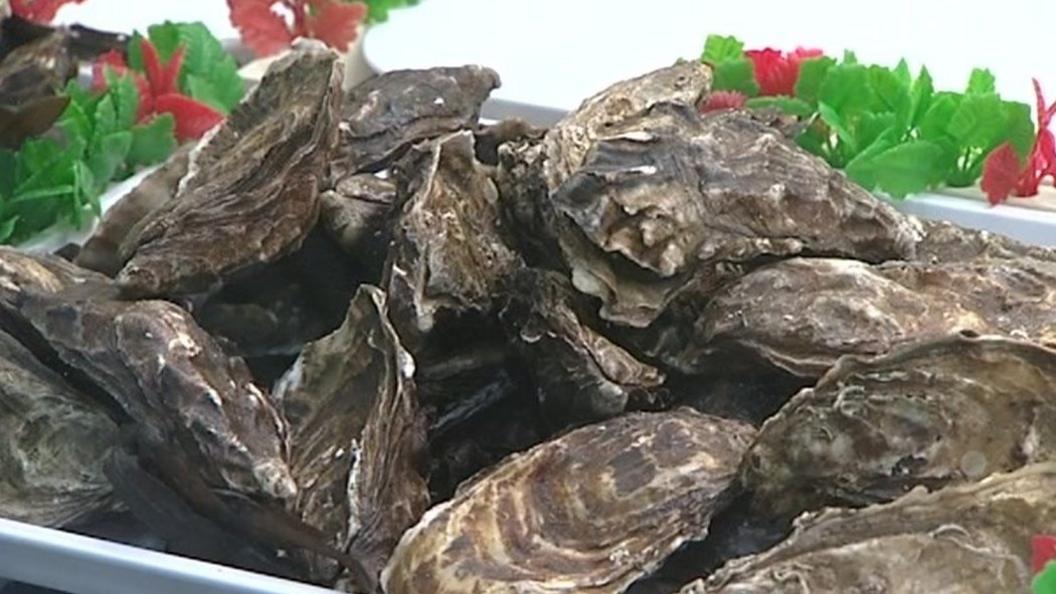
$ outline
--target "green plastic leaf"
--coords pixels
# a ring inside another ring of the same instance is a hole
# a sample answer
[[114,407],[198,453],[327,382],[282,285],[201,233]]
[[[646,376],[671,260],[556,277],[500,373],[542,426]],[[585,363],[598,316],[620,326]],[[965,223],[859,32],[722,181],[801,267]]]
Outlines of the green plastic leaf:
[[1056,594],[1056,563],[1050,561],[1034,578],[1032,582],[1032,594]]
[[1031,116],[1031,109],[1029,105],[1023,103],[1006,101],[1002,104],[1005,112],[1005,135],[1021,158],[1025,159],[1032,149],[1035,139],[1035,131]]
[[905,59],[901,59],[897,65],[893,72],[898,79],[900,83],[908,87],[912,84],[912,77],[909,66]]
[[7,243],[11,237],[14,231],[19,218],[17,215],[6,219],[0,225],[0,243]]
[[818,100],[845,118],[867,110],[873,102],[873,95],[869,81],[869,70],[864,66],[856,64],[840,64],[830,69],[820,88]]
[[819,103],[818,108],[818,112],[823,121],[834,131],[842,142],[847,144],[854,152],[856,145],[856,141],[854,136],[838,112],[825,103]]
[[168,60],[179,46],[184,40],[182,33],[181,25],[168,21],[159,24],[151,25],[148,29],[148,37],[157,50],[162,60]]
[[874,111],[884,111],[893,113],[898,117],[899,121],[908,125],[909,121],[912,100],[910,94],[909,84],[903,81],[899,74],[891,70],[878,66],[871,66],[868,70],[869,83],[872,90]]
[[390,10],[407,6],[412,6],[418,4],[418,0],[365,0],[368,7],[368,11],[367,22],[371,24],[387,21]]
[[934,90],[933,81],[929,72],[926,67],[922,67],[920,73],[917,78],[913,83],[911,94],[911,125],[917,126],[930,106]]
[[821,85],[829,71],[837,62],[831,57],[819,57],[806,60],[801,63],[799,74],[795,87],[795,96],[813,105],[817,103]]
[[858,59],[856,55],[853,51],[849,50],[845,50],[843,56],[842,63],[850,65],[858,64]]
[[873,169],[877,186],[892,196],[898,198],[902,198],[909,194],[923,191],[938,181],[941,176],[940,164],[942,153],[941,148],[930,142],[918,140],[895,146],[878,154],[872,159]]
[[93,124],[91,120],[80,104],[76,102],[71,101],[57,122],[57,126],[64,132],[68,141],[73,138],[78,138],[86,140],[92,136],[93,130]]
[[893,144],[885,135],[883,138],[878,138],[847,164],[845,171],[849,178],[868,190],[872,190],[877,186],[876,173],[876,156],[891,148]]
[[130,75],[120,76],[110,71],[107,75],[108,85],[107,94],[112,100],[115,112],[115,125],[117,129],[127,129],[135,124],[138,112],[139,93]]
[[758,95],[758,86],[755,80],[753,64],[748,58],[734,61],[727,61],[716,64],[714,70],[713,88],[717,90],[732,91],[739,91],[750,97]]
[[996,94],[969,94],[965,96],[952,116],[946,130],[961,146],[988,149],[997,146],[1002,139],[1005,131],[1006,116],[1002,101]]
[[126,49],[126,57],[129,68],[141,72],[145,70],[142,56],[141,43],[143,36],[136,30],[130,39]]
[[164,160],[174,151],[177,145],[174,135],[174,117],[170,114],[163,114],[157,116],[146,124],[135,126],[131,131],[131,144],[126,161],[131,166],[150,165]]
[[921,119],[919,126],[920,135],[922,139],[934,140],[946,137],[949,123],[964,97],[956,93],[942,92],[934,95],[928,109]]
[[746,103],[746,107],[753,109],[766,109],[770,108],[777,109],[794,116],[807,117],[811,115],[815,112],[814,108],[807,102],[797,98],[780,96],[776,97],[757,97],[749,99]]
[[87,164],[96,182],[95,190],[101,192],[119,169],[124,163],[132,144],[132,133],[128,131],[120,131],[108,135],[100,139],[89,152]]
[[16,176],[18,165],[18,156],[14,151],[6,149],[0,149],[0,203],[12,194],[17,183]]
[[858,145],[867,147],[875,142],[879,137],[884,136],[894,142],[900,140],[903,134],[902,126],[893,112],[874,113],[868,112],[861,115],[858,121],[855,136]]
[[94,117],[93,140],[96,141],[101,138],[109,135],[119,130],[117,118],[117,113],[112,96],[107,93],[98,104],[95,110]]
[[995,77],[989,70],[976,68],[972,70],[967,88],[966,94],[970,95],[979,94],[991,94],[996,93],[995,81]]
[[707,37],[701,57],[701,61],[711,64],[717,64],[727,61],[740,60],[744,58],[744,44],[734,36],[724,36],[712,34]]
[[25,202],[37,201],[42,199],[65,195],[73,192],[76,187],[72,184],[64,184],[66,185],[53,186],[22,192],[13,197],[9,204],[17,204]]

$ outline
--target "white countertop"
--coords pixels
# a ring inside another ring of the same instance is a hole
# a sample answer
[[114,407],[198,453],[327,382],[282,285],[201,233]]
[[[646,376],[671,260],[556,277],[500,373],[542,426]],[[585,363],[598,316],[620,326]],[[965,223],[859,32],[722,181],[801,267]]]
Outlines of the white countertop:
[[1053,66],[1052,27],[1056,20],[1056,0],[891,0],[867,2],[852,0],[757,0],[753,1],[655,0],[633,2],[620,0],[424,0],[414,8],[391,11],[389,21],[370,30],[364,42],[367,61],[378,71],[471,63],[490,66],[500,74],[504,85],[493,94],[497,100],[564,112],[578,105],[581,100],[609,84],[673,62],[677,57],[698,57],[707,33],[733,34],[743,39],[749,47],[771,46],[790,50],[798,45],[815,46],[837,56],[846,48],[855,50],[862,62],[894,65],[905,55],[914,69],[926,63],[939,88],[961,90],[973,65],[990,67],[997,76],[999,91],[1006,97],[1034,104],[1030,78],[1037,75],[1052,96],[1056,98],[1056,70]]

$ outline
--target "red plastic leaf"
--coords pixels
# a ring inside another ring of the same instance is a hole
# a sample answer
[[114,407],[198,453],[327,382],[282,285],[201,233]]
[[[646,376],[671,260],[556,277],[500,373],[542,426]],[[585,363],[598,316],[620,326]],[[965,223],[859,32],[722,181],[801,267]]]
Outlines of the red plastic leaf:
[[160,95],[180,92],[178,85],[178,80],[185,53],[185,45],[180,45],[173,53],[168,62],[163,66],[161,85],[153,90],[155,95]]
[[1056,536],[1048,535],[1035,535],[1032,539],[1031,543],[1032,555],[1032,569],[1035,574],[1041,572],[1049,561],[1056,559]]
[[183,95],[173,93],[159,96],[154,99],[154,108],[157,113],[171,113],[175,120],[175,131],[178,141],[182,142],[192,139],[197,139],[225,119],[222,114],[205,104],[194,100]]
[[147,119],[154,111],[154,97],[149,83],[146,78],[138,73],[134,73],[134,81],[136,85],[139,96],[139,103],[137,113],[137,121],[142,122]]
[[293,35],[284,19],[271,9],[275,0],[227,0],[230,11],[230,19],[232,24],[239,32],[244,43],[255,53],[259,56],[264,56],[276,53],[289,46],[293,39]]
[[320,40],[338,51],[347,51],[349,44],[357,38],[357,26],[366,16],[368,8],[363,2],[346,3],[336,0],[309,0],[310,12],[307,19],[307,27],[310,36]]
[[52,21],[61,7],[66,4],[71,3],[80,3],[85,0],[11,0],[11,7],[14,14],[22,18],[39,23],[46,24]]
[[165,87],[165,71],[158,52],[155,46],[148,39],[142,38],[140,44],[143,64],[147,79],[155,96],[165,94],[163,90]]
[[992,205],[996,205],[1006,200],[1016,187],[1021,177],[1019,160],[1011,143],[1005,142],[992,152],[986,159],[981,182],[981,187]]
[[807,59],[823,55],[823,51],[816,49],[809,49],[800,47],[788,54],[771,48],[766,48],[762,50],[749,50],[744,53],[753,63],[756,81],[763,96],[794,95],[795,88],[801,63]]
[[127,66],[123,55],[119,52],[115,50],[111,50],[98,56],[92,65],[92,83],[91,87],[93,91],[100,92],[106,89],[108,85],[105,74],[108,69],[120,74],[127,71]]
[[700,111],[705,112],[714,111],[724,109],[736,109],[743,108],[747,100],[747,96],[742,93],[735,91],[715,91],[710,94],[701,106]]

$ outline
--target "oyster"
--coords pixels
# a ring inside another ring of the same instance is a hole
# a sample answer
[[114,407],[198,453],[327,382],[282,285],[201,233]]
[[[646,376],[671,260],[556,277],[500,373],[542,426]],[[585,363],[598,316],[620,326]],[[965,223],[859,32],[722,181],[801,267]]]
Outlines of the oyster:
[[629,353],[583,322],[573,306],[577,295],[568,280],[561,274],[533,269],[525,269],[518,275],[511,291],[511,304],[502,312],[533,371],[544,406],[551,411],[562,411],[574,418],[598,419],[622,413],[632,399],[640,405],[651,402],[666,376],[657,369],[637,360]]
[[117,427],[100,407],[68,384],[61,376],[45,366],[8,334],[0,331],[0,517],[47,526],[62,526],[84,518],[112,506],[111,488],[103,472],[103,463],[117,438]]
[[185,146],[172,155],[162,166],[148,176],[131,191],[106,210],[98,225],[77,255],[74,261],[77,265],[112,277],[120,271],[127,259],[127,255],[121,249],[124,244],[128,251],[133,250],[145,219],[173,198],[179,181],[187,173],[190,149]]
[[233,275],[259,264],[270,262],[296,249],[317,221],[318,195],[335,135],[341,78],[335,55],[318,42],[301,41],[292,53],[273,64],[259,85],[191,157],[190,172],[181,180],[176,197],[151,214],[144,222],[129,260],[116,279],[127,293],[137,295],[181,295],[208,292]]
[[422,335],[432,329],[439,314],[460,315],[493,310],[495,297],[504,281],[521,264],[518,255],[506,244],[498,217],[498,195],[494,183],[475,158],[472,133],[459,132],[438,139],[415,149],[400,167],[419,172],[409,183],[405,193],[409,196],[395,222],[394,244],[389,253],[385,282],[390,301],[394,324],[413,353],[418,348]]
[[307,345],[289,373],[280,381],[276,393],[291,423],[291,468],[302,491],[295,508],[307,523],[321,530],[335,549],[352,552],[375,581],[401,533],[416,522],[429,503],[424,471],[425,424],[418,407],[414,378],[415,362],[401,344],[389,321],[385,293],[374,287],[363,285],[352,300],[345,323],[333,333]]
[[760,260],[814,253],[837,254],[872,262],[913,257],[922,232],[919,224],[856,186],[819,159],[802,150],[775,130],[740,112],[716,112],[700,117],[693,105],[665,103],[606,126],[580,164],[551,193],[562,251],[577,289],[602,300],[601,317],[616,323],[637,328],[649,326],[680,293],[693,289],[693,299],[701,299]]
[[742,367],[759,361],[800,377],[818,378],[843,354],[881,355],[895,346],[923,338],[943,336],[961,330],[1028,338],[1044,343],[1056,342],[1056,262],[1024,258],[996,258],[937,264],[898,262],[875,266],[852,260],[820,259],[793,259],[755,270],[716,294],[694,322],[692,331],[685,342],[672,341],[661,357],[675,368],[693,372]]
[[454,498],[431,509],[418,524],[404,534],[381,578],[387,594],[493,593],[569,591],[599,593],[620,593],[636,578],[651,571],[685,540],[703,537],[714,509],[723,504],[737,465],[754,432],[748,425],[683,410],[664,413],[636,413],[583,428],[509,458],[482,476],[462,486]]
[[212,338],[198,327],[187,312],[170,303],[158,301],[120,302],[95,297],[81,298],[70,292],[51,294],[25,290],[8,309],[8,314],[29,327],[67,365],[79,371],[117,401],[126,414],[134,420],[143,438],[155,448],[177,450],[189,458],[209,461],[196,466],[210,485],[243,493],[285,499],[297,493],[286,462],[285,424],[266,396],[251,381],[248,370],[240,359],[227,357]]
[[759,508],[789,516],[833,502],[863,504],[894,499],[918,484],[934,488],[953,483],[976,480],[992,473],[1010,471],[1025,464],[1056,459],[1056,351],[1031,343],[998,337],[983,338],[957,335],[928,342],[916,343],[874,359],[845,357],[813,388],[802,391],[764,425],[745,459],[742,476],[744,484],[755,491],[755,501]]
[[891,503],[858,510],[833,509],[801,519],[793,534],[781,544],[761,554],[732,561],[709,578],[698,580],[682,588],[680,594],[804,594],[818,592],[879,592],[902,593],[935,592],[977,593],[986,592],[1028,592],[1031,584],[1030,544],[1032,536],[1050,531],[1056,523],[1056,465],[1047,463],[1029,466],[1010,474],[992,476],[980,483],[952,487],[929,494],[917,490]]
[[389,240],[389,220],[397,201],[395,184],[390,179],[384,179],[373,174],[356,174],[344,178],[337,183],[335,189],[322,194],[320,224],[346,252],[369,264],[384,262]]
[[483,102],[500,83],[498,75],[490,69],[478,66],[464,66],[387,72],[369,79],[349,91],[341,107],[340,137],[333,164],[337,178],[356,173],[379,171],[398,158],[404,151],[417,142],[476,125]]
[[55,32],[15,48],[0,61],[0,105],[13,107],[24,106],[38,100],[54,96],[63,90],[67,81],[75,76],[77,71],[77,62],[69,53],[66,36],[61,33]]

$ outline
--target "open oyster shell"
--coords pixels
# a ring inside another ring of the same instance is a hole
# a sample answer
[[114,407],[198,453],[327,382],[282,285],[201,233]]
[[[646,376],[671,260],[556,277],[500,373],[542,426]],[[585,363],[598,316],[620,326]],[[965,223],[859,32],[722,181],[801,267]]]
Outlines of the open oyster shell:
[[1056,351],[1032,343],[1003,338],[958,335],[903,347],[888,355],[871,359],[844,357],[815,387],[802,391],[765,423],[745,459],[742,476],[745,486],[754,490],[757,507],[770,513],[793,515],[834,502],[864,504],[894,499],[915,486],[940,487],[950,483],[977,480],[995,472],[1007,472],[1027,464],[1056,458]]
[[637,413],[582,428],[507,459],[492,470],[462,486],[454,498],[429,510],[418,524],[404,534],[381,578],[387,594],[536,593],[560,591],[617,593],[654,568],[684,541],[705,535],[713,510],[722,504],[737,465],[755,430],[747,425],[683,410],[664,413]]
[[7,333],[0,331],[0,517],[47,526],[62,526],[91,515],[113,505],[110,485],[103,473],[103,464],[116,440],[117,428],[100,406],[73,388],[59,375],[44,365]]
[[804,594],[820,592],[878,592],[901,593],[938,592],[964,593],[1029,591],[1032,573],[1030,544],[1032,536],[1050,531],[1056,523],[1056,465],[1048,463],[1029,466],[1010,474],[992,476],[980,483],[947,488],[930,494],[917,490],[891,503],[858,510],[833,509],[802,518],[793,534],[781,544],[765,552],[728,563],[710,578],[698,580],[682,588],[679,594]]
[[188,174],[182,179],[176,197],[148,216],[129,260],[116,279],[127,293],[137,295],[180,295],[207,292],[236,273],[259,264],[273,261],[297,248],[314,225],[319,212],[318,193],[325,180],[327,161],[335,140],[342,70],[336,65],[336,55],[319,42],[301,41],[290,54],[273,64],[261,82],[192,156]]
[[479,66],[433,68],[422,70],[400,70],[388,72],[369,79],[349,91],[342,104],[339,142],[332,166],[336,179],[351,174],[381,170],[398,158],[411,146],[417,142],[470,127],[476,124],[482,105],[492,90],[500,85],[499,77],[493,70]]
[[325,230],[345,251],[373,268],[375,263],[384,262],[390,236],[389,220],[397,204],[396,186],[393,181],[368,173],[351,175],[341,179],[332,190],[323,193],[320,199],[321,203],[320,224]]
[[279,383],[276,394],[291,421],[291,468],[302,491],[295,508],[307,523],[321,530],[336,550],[350,550],[375,581],[401,533],[416,522],[429,503],[424,471],[425,423],[419,411],[414,376],[416,363],[400,342],[389,320],[385,293],[374,287],[363,285],[352,300],[345,323],[333,333],[307,345],[287,375]]
[[394,323],[411,350],[416,351],[422,335],[432,329],[439,314],[457,315],[490,312],[504,280],[520,265],[520,258],[505,242],[498,215],[498,194],[492,179],[475,158],[473,134],[463,131],[443,137],[414,149],[400,166],[417,174],[409,183],[405,193],[409,196],[396,220],[393,246],[390,250],[385,282],[390,299]]

